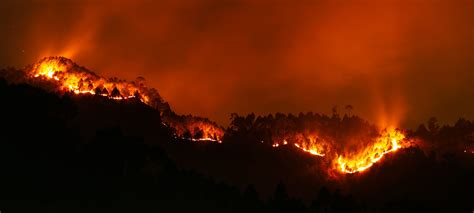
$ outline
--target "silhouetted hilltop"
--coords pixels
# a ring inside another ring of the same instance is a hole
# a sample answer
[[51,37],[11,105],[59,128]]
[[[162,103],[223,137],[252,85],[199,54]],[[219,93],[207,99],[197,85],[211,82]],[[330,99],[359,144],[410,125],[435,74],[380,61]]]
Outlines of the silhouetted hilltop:
[[67,58],[59,56],[53,56],[51,57],[46,57],[37,62],[22,69],[9,68],[0,70],[0,77],[4,78],[11,84],[26,84],[34,86],[59,95],[95,96],[113,100],[129,102],[140,102],[152,108],[161,113],[163,123],[173,129],[176,136],[193,140],[202,140],[220,142],[223,134],[223,128],[208,119],[195,116],[184,116],[174,113],[168,103],[164,101],[156,89],[147,87],[144,77],[137,77],[134,81],[129,81],[112,77],[108,78],[98,75],[84,67],[80,66]]
[[[260,141],[252,132],[258,118],[248,120],[247,128],[230,127],[222,144],[199,142],[176,138],[172,129],[161,123],[160,112],[134,99],[119,102],[94,96],[79,96],[66,93],[59,96],[25,84],[9,85],[0,79],[0,91],[2,119],[1,165],[3,189],[2,206],[14,209],[26,208],[25,202],[34,210],[57,211],[67,211],[71,209],[137,211],[154,208],[158,210],[179,211],[189,210],[224,211],[248,209],[273,212],[287,210],[284,212],[327,210],[331,212],[369,210],[396,212],[407,210],[467,210],[471,209],[474,172],[474,155],[467,152],[445,151],[436,147],[448,144],[471,144],[472,122],[462,119],[454,126],[423,129],[410,133],[409,137],[425,141],[433,148],[427,149],[417,146],[400,150],[395,154],[389,155],[366,172],[334,177],[327,176],[323,159],[292,146],[273,147]],[[335,119],[322,115],[321,120]]]
[[[0,107],[2,119],[0,150],[0,167],[2,171],[0,178],[1,195],[0,202],[3,211],[39,212],[146,212],[151,210],[160,211],[197,211],[226,212],[239,208],[246,202],[245,198],[237,189],[192,171],[179,169],[160,146],[145,143],[143,137],[138,135],[132,136],[135,127],[127,124],[138,117],[154,115],[150,121],[161,120],[158,113],[139,103],[119,103],[91,97],[72,97],[66,94],[62,96],[46,93],[40,89],[25,85],[16,85],[8,86],[4,80],[0,78],[0,97],[3,101]],[[160,127],[154,137],[162,143],[171,143],[170,132]],[[85,139],[81,133],[85,127],[96,128],[94,135],[89,139]],[[257,200],[247,209],[263,208],[263,203]],[[95,116],[95,124],[90,124],[90,116]],[[135,126],[144,127],[149,123],[143,122]],[[124,117],[115,117],[122,113]],[[107,118],[111,120],[101,121]],[[123,133],[128,131],[130,135]]]

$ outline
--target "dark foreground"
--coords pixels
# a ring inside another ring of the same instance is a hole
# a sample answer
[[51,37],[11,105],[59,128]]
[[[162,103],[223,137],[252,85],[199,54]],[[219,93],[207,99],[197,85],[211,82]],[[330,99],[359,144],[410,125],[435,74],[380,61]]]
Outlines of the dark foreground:
[[[474,154],[451,152],[427,152],[415,147],[390,156],[381,164],[376,165],[367,173],[335,179],[327,177],[318,167],[318,159],[292,148],[274,149],[252,142],[251,136],[236,134],[226,139],[223,144],[197,143],[175,139],[169,129],[162,125],[159,113],[141,103],[132,101],[120,103],[98,97],[57,96],[26,85],[8,85],[0,78],[0,109],[2,126],[0,132],[0,211],[5,212],[209,212],[442,212],[472,212],[474,208]],[[421,129],[412,134],[436,143],[458,144],[449,140],[467,140],[467,145],[473,141],[464,134],[474,132],[474,125],[468,121],[450,128],[446,136],[439,133],[436,137]]]

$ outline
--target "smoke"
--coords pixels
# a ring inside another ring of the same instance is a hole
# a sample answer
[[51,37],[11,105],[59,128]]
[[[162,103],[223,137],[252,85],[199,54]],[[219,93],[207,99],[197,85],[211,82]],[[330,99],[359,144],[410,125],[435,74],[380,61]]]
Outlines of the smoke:
[[80,64],[86,64],[93,70],[99,70],[101,76],[115,76],[125,79],[133,79],[137,76],[145,76],[150,87],[157,88],[162,96],[172,104],[176,112],[204,115],[226,126],[231,112],[242,114],[253,112],[259,114],[308,111],[327,112],[335,105],[353,104],[355,113],[381,125],[414,127],[419,121],[437,115],[441,122],[451,122],[460,116],[474,118],[474,90],[469,89],[474,81],[472,13],[474,2],[465,0],[443,1],[311,1],[245,1],[221,0],[187,1],[86,1],[6,0],[1,4],[0,24],[4,30],[0,36],[0,66],[12,65],[20,67],[49,55],[67,56]]
[[224,138],[231,143],[237,141],[251,143],[257,143],[272,144],[273,148],[282,145],[292,145],[301,150],[325,158],[325,161],[321,161],[331,176],[337,174],[332,171],[336,170],[342,173],[357,173],[366,170],[388,153],[394,152],[401,148],[408,148],[414,146],[420,147],[427,151],[440,148],[418,140],[419,139],[428,140],[434,136],[453,138],[453,133],[467,138],[457,137],[456,145],[448,149],[441,149],[455,152],[461,150],[466,153],[471,149],[469,143],[472,132],[472,123],[464,119],[458,120],[454,128],[447,126],[440,128],[435,118],[430,119],[427,130],[423,125],[407,139],[405,131],[391,127],[373,125],[357,116],[348,115],[353,107],[349,105],[345,107],[348,111],[342,118],[335,107],[331,117],[325,115],[311,113],[294,115],[277,114],[257,117],[252,113],[243,118],[234,112],[231,116],[231,124],[226,131],[216,123],[206,118],[191,116],[181,116],[172,111],[169,106],[161,97],[158,91],[145,85],[145,79],[140,77],[133,81],[122,80],[115,77],[111,78],[102,77],[64,57],[47,57],[22,70],[10,69],[0,70],[0,76],[13,84],[25,83],[58,93],[70,93],[78,95],[94,95],[100,98],[107,98],[122,101],[139,101],[159,111],[164,125],[170,127],[176,138],[195,141],[212,141],[221,143]]

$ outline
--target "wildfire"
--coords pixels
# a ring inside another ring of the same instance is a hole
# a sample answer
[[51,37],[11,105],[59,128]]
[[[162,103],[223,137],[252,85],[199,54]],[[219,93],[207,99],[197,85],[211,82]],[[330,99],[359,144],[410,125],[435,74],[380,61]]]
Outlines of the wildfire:
[[[404,134],[400,131],[395,129],[383,130],[378,138],[376,138],[374,143],[371,145],[363,147],[355,152],[351,152],[347,151],[342,154],[336,153],[335,149],[331,149],[332,144],[327,141],[322,139],[315,134],[297,134],[290,139],[295,142],[292,144],[298,149],[316,156],[325,157],[330,157],[326,160],[330,161],[334,169],[342,173],[353,173],[362,172],[373,166],[373,164],[381,160],[385,154],[396,151],[401,148],[404,148],[409,145],[402,145],[401,140],[402,142],[405,138]],[[278,143],[272,144],[272,147],[276,148],[282,145],[288,144],[287,139],[285,139],[282,144]]]
[[296,141],[294,144],[296,147],[302,150],[311,154],[323,157],[326,155],[322,152],[328,151],[328,149],[327,142],[317,136],[318,135],[314,133],[312,134],[307,134],[309,135],[301,134],[297,134],[295,137]]
[[[57,90],[61,92],[71,92],[77,95],[83,94],[90,95],[97,95],[114,100],[119,100],[136,99],[160,111],[166,110],[166,106],[169,107],[160,97],[156,90],[147,88],[139,78],[136,82],[130,82],[114,78],[108,79],[97,75],[75,64],[69,59],[62,57],[48,57],[41,60],[30,68],[28,73],[29,77],[54,82],[57,86]],[[224,133],[222,129],[215,124],[209,121],[204,121],[192,117],[184,122],[179,122],[179,116],[173,114],[172,116],[163,117],[167,125],[175,129],[177,137],[193,141],[211,141],[221,143],[221,139]]]
[[326,155],[324,154],[319,152],[317,148],[316,147],[312,147],[306,148],[296,143],[294,145],[298,148],[304,151],[314,155],[320,156],[322,157]]
[[[48,57],[33,65],[28,71],[28,77],[55,83],[57,91],[66,92],[71,92],[78,95],[84,94],[101,96],[114,100],[122,100],[133,99],[138,100],[162,112],[163,125],[174,129],[175,137],[192,141],[208,141],[221,143],[224,135],[224,129],[208,119],[191,116],[182,116],[174,114],[169,107],[161,98],[156,90],[147,88],[139,79],[135,82],[129,82],[115,78],[109,79],[99,76],[82,67],[78,66],[68,59],[63,57]],[[336,149],[337,146],[333,139],[325,134],[321,135],[317,128],[309,128],[300,132],[282,131],[276,131],[272,139],[275,143],[271,146],[276,148],[283,145],[293,145],[298,149],[316,156],[323,157],[332,168],[342,173],[356,173],[365,171],[381,159],[387,154],[408,146],[408,143],[403,144],[405,137],[401,131],[394,129],[384,130],[375,138],[373,143],[359,147],[356,151],[348,151],[344,149]]]
[[339,170],[344,173],[353,173],[360,172],[364,171],[369,168],[375,163],[381,160],[384,155],[388,153],[397,151],[400,148],[402,148],[401,142],[405,137],[403,133],[397,130],[391,129],[393,130],[384,130],[381,135],[381,136],[376,139],[376,142],[372,145],[364,148],[360,151],[355,153],[348,154],[345,156],[339,155],[337,159],[337,165]]
[[76,94],[82,94],[99,95],[116,100],[124,100],[133,98],[137,98],[142,102],[149,105],[151,98],[146,93],[145,88],[132,82],[106,79],[86,70],[85,68],[78,67],[67,58],[59,57],[48,57],[50,58],[45,58],[33,66],[29,74],[35,78],[42,78],[55,81],[59,84],[59,91],[70,91]]
[[[292,144],[297,148],[305,152],[307,152],[313,155],[324,157],[326,155],[323,153],[329,150],[329,144],[324,140],[319,137],[318,137],[316,133],[312,132],[310,133],[306,132],[304,133],[298,133],[293,135],[289,135],[285,136],[289,139],[284,139],[282,143],[283,144],[277,143],[272,144],[272,148],[273,146],[275,148],[280,146],[281,145],[287,145],[291,143]],[[273,139],[276,140],[278,139]]]
[[210,141],[215,142],[222,143],[222,138],[224,134],[224,130],[216,124],[206,119],[193,117],[189,116],[182,116],[172,115],[170,116],[164,116],[164,121],[172,126],[175,131],[176,135],[181,138],[193,141]]

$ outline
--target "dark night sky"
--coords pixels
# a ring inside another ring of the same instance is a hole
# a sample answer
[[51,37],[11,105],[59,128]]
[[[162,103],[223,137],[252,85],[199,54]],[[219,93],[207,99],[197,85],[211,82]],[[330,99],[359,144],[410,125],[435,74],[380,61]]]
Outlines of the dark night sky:
[[115,76],[132,80],[138,76],[146,77],[149,86],[156,88],[178,113],[205,116],[226,125],[231,112],[265,114],[279,111],[296,113],[302,111],[329,113],[332,106],[353,104],[355,113],[380,124],[414,127],[418,123],[426,121],[430,116],[437,116],[441,122],[454,122],[458,117],[474,118],[474,0],[340,1],[336,0],[318,1],[183,0],[155,1],[100,1],[39,1],[3,0],[0,6],[0,67],[11,66],[21,67],[48,55],[63,55],[104,76]]

